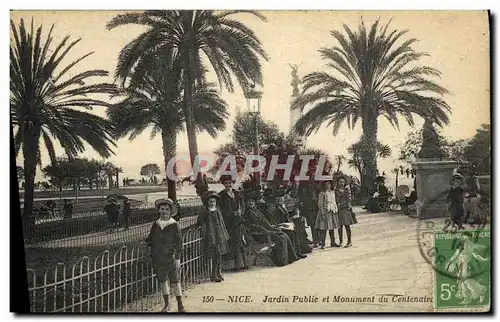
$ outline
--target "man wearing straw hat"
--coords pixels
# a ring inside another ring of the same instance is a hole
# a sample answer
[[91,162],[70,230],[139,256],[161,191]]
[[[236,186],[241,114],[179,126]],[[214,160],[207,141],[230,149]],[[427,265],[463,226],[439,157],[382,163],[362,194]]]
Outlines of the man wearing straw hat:
[[178,312],[185,312],[182,301],[181,278],[180,273],[181,267],[180,262],[180,258],[182,251],[182,239],[181,230],[178,224],[171,216],[176,216],[177,208],[171,199],[160,199],[155,201],[155,207],[159,214],[159,219],[153,223],[149,235],[145,241],[151,248],[151,254],[154,273],[160,283],[165,305],[162,312],[170,312],[169,294],[170,292],[169,283],[177,300],[178,308]]

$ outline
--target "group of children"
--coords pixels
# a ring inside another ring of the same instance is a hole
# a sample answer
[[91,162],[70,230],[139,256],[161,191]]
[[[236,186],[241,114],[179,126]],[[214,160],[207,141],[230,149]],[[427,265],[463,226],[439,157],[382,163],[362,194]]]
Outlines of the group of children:
[[[107,198],[107,202],[104,207],[104,211],[108,219],[109,227],[110,231],[117,231],[119,228],[120,204],[118,200],[115,196],[110,196]],[[124,223],[124,230],[129,230],[129,219],[131,212],[131,204],[128,198],[124,196],[123,203],[123,208],[122,212]]]
[[[212,260],[211,282],[220,282],[224,280],[222,273],[223,256],[229,253],[234,261],[234,270],[248,269],[246,255],[251,239],[260,235],[267,238],[269,248],[273,248],[270,258],[278,266],[283,266],[302,258],[315,247],[325,248],[326,232],[330,231],[331,247],[341,247],[343,242],[343,228],[347,234],[347,243],[344,247],[352,246],[350,225],[358,223],[351,207],[351,194],[345,178],[343,177],[334,182],[328,181],[322,183],[323,189],[318,198],[316,222],[308,222],[315,237],[313,242],[307,238],[305,219],[301,215],[298,206],[291,213],[286,208],[283,193],[278,195],[276,202],[266,201],[262,198],[270,188],[262,194],[258,191],[247,191],[242,194],[233,188],[233,181],[229,178],[222,178],[225,189],[219,193],[209,190],[202,198],[205,208],[198,216],[197,225],[203,227],[204,235],[204,252]],[[184,311],[180,281],[180,256],[182,252],[182,240],[181,231],[176,220],[172,218],[178,209],[171,199],[161,199],[154,202],[160,218],[153,224],[149,235],[146,240],[151,249],[153,268],[161,287],[165,303],[163,312],[170,312],[169,294],[171,288],[177,300],[179,313]],[[335,229],[339,234],[339,245],[335,241]],[[287,196],[297,201],[296,195],[292,192]]]
[[[324,249],[326,245],[326,233],[329,232],[330,238],[330,243],[331,247],[341,247],[343,243],[343,228],[345,228],[347,235],[347,243],[344,247],[352,247],[352,234],[350,226],[356,224],[357,220],[351,206],[351,193],[345,177],[341,177],[336,180],[323,182],[323,188],[318,197],[318,214],[314,226],[317,236],[313,236],[316,243],[319,242],[319,246]],[[339,239],[339,245],[335,241],[335,230],[338,229]]]

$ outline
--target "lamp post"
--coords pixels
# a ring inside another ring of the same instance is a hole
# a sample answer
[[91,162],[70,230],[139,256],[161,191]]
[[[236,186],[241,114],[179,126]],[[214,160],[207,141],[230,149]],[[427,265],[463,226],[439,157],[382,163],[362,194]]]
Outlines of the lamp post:
[[[252,115],[254,120],[254,142],[253,151],[254,155],[260,155],[259,149],[258,132],[258,119],[260,115],[261,107],[261,100],[263,92],[261,86],[257,86],[253,84],[248,86],[248,87],[245,91],[244,95],[247,102],[247,109],[250,115]],[[256,181],[259,186],[261,183],[261,178],[260,173],[256,173]]]

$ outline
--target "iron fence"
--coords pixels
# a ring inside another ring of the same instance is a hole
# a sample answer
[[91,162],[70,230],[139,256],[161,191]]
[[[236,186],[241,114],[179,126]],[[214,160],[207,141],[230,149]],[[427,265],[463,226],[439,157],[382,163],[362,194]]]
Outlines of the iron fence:
[[[106,215],[102,206],[95,206],[90,211],[75,213],[71,215],[71,218],[65,218],[64,215],[63,206],[61,205],[55,208],[53,213],[49,210],[46,212],[35,211],[34,214],[35,220],[35,224],[39,225],[44,223],[62,221],[74,218],[86,218],[97,217]],[[200,197],[192,197],[190,198],[183,198],[178,200],[179,204],[182,209],[187,208],[195,208],[203,206]],[[154,210],[154,202],[140,202],[140,204],[136,206],[131,207],[131,211]]]
[[[119,229],[111,229],[106,215],[101,212],[79,214],[69,219],[61,219],[48,221],[36,224],[30,233],[25,234],[25,245],[28,247],[58,247],[87,246],[100,245],[107,242],[120,243],[139,241],[142,236],[148,232],[150,224],[156,219],[156,211],[151,204],[144,204],[139,206],[132,208],[128,221],[128,229],[126,229],[125,221],[121,213],[119,217]],[[183,229],[187,228],[196,222],[197,214],[204,208],[200,198],[188,198],[190,199],[179,200],[182,216],[180,224]]]
[[[129,226],[129,228],[120,227],[116,229],[108,228],[96,232],[92,232],[85,234],[74,234],[68,233],[69,237],[63,237],[58,239],[46,240],[36,240],[29,243],[25,243],[25,248],[57,248],[80,247],[111,246],[116,245],[120,245],[139,242],[144,240],[149,233],[153,220],[152,216],[147,222]],[[186,230],[194,226],[196,223],[198,216],[194,214],[190,216],[181,218],[179,224],[181,230]]]
[[[31,312],[139,312],[150,311],[162,302],[161,289],[153,273],[150,255],[150,249],[143,242],[133,247],[123,246],[113,254],[106,250],[94,259],[85,256],[77,263],[71,266],[60,264],[53,269],[42,272],[32,269],[27,269]],[[206,282],[209,278],[211,266],[211,261],[204,256],[202,244],[203,236],[201,228],[187,230],[183,234],[183,250],[181,258],[181,267],[182,287],[184,292],[196,284]]]

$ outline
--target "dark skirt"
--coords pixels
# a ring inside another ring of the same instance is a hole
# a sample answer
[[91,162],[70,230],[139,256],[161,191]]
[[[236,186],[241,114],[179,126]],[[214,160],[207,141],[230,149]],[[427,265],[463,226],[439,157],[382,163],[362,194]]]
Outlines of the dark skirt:
[[245,230],[241,227],[236,227],[231,231],[229,244],[230,248],[230,255],[226,257],[234,260],[234,266],[237,268],[242,268],[247,267],[246,259],[246,255],[249,241],[245,234]]
[[381,210],[378,197],[371,197],[367,203],[366,208],[368,212],[372,213],[376,213],[381,212]]
[[307,233],[305,228],[305,224],[302,219],[302,218],[298,217],[300,218],[292,218],[292,220],[295,226],[295,231],[297,235],[299,245],[300,253],[303,254],[312,252],[312,249],[309,245],[309,243],[307,237]]
[[464,214],[464,210],[463,205],[462,203],[452,203],[450,206],[450,213],[451,219],[454,223],[455,222],[461,221]]
[[340,209],[338,213],[338,220],[339,226],[345,226],[352,225],[357,223],[357,221],[353,215],[352,210],[346,209]]
[[298,258],[292,243],[289,238],[284,232],[279,232],[274,235],[270,236],[275,245],[270,255],[270,257],[274,264],[278,266],[284,266],[293,262],[297,260]]
[[228,242],[222,242],[212,245],[207,245],[205,250],[205,254],[209,256],[207,257],[212,257],[214,253],[214,251],[219,254],[224,255],[231,253],[230,252],[230,248],[229,250]]

